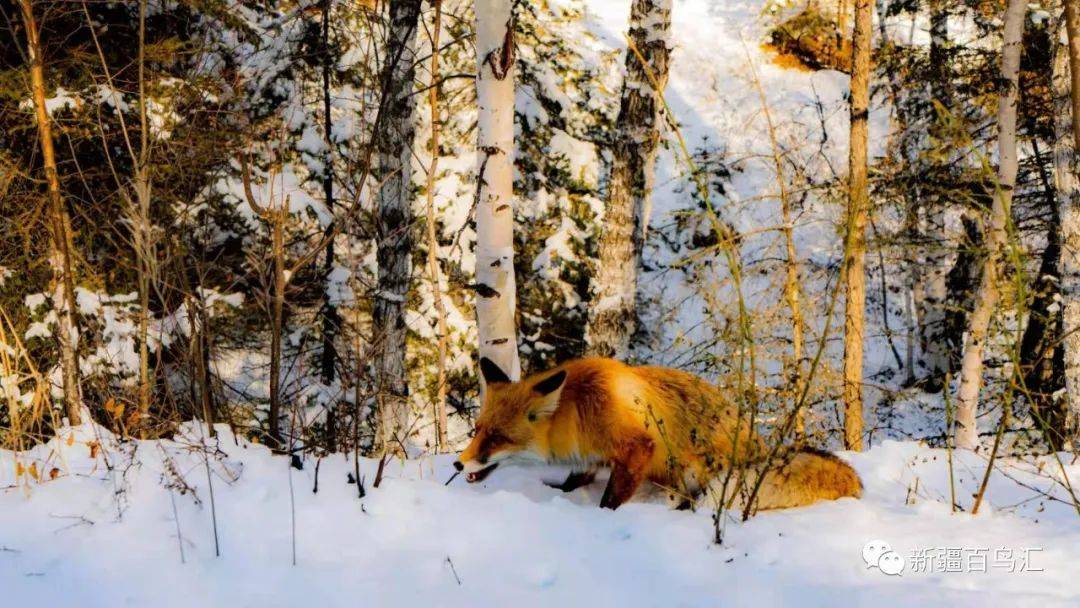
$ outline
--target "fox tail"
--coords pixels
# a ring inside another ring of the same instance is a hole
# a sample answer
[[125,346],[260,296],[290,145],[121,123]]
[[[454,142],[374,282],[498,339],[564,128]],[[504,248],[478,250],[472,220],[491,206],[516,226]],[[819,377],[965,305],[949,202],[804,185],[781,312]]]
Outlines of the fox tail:
[[833,500],[845,497],[860,498],[862,493],[862,484],[856,472],[848,463],[828,452],[812,448],[802,448],[788,454],[768,468],[762,463],[748,465],[743,483],[732,485],[727,492],[727,498],[735,496],[735,501],[726,500],[730,505],[743,510],[754,486],[760,484],[753,508],[758,511],[788,508],[807,505],[824,500]]

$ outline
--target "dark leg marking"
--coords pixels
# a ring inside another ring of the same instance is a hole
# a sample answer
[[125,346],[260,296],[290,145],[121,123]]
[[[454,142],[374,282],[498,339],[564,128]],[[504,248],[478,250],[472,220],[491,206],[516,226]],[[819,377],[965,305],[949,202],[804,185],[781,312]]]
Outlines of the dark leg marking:
[[565,492],[570,492],[582,487],[590,485],[595,479],[595,471],[583,471],[585,472],[574,471],[569,474],[565,481],[560,484],[556,484],[545,482],[549,487],[555,488]]
[[615,509],[631,498],[646,476],[647,469],[654,450],[653,442],[648,436],[643,436],[629,442],[624,448],[618,458],[613,459],[609,481],[600,503],[601,508]]

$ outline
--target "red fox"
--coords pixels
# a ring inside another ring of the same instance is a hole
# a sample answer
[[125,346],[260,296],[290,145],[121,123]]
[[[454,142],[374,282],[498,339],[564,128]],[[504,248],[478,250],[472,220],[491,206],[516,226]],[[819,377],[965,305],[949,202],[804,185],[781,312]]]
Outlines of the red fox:
[[764,442],[717,387],[687,372],[659,367],[632,367],[611,359],[591,358],[572,361],[515,383],[493,362],[483,357],[479,365],[487,387],[473,438],[454,464],[471,484],[485,479],[501,462],[520,457],[571,465],[573,473],[558,487],[568,492],[593,482],[597,467],[606,466],[612,471],[599,506],[614,509],[630,499],[646,479],[684,498],[687,507],[727,468],[745,463],[752,486],[764,469],[754,508],[761,510],[791,507],[844,497],[860,497],[862,485],[854,469],[834,455],[813,449],[793,450],[772,467],[763,467]]

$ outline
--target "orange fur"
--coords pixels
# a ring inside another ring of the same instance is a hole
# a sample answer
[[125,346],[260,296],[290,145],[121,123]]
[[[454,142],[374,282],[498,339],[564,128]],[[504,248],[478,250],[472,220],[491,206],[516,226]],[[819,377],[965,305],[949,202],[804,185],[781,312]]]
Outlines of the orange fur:
[[[582,470],[601,465],[612,467],[612,475],[601,506],[616,507],[629,498],[644,479],[683,495],[694,496],[722,471],[739,464],[752,464],[751,471],[762,468],[759,462],[765,454],[763,442],[719,388],[689,373],[661,367],[632,367],[611,359],[591,358],[572,361],[516,383],[489,380],[474,437],[458,460],[473,471],[510,454],[530,452],[543,461],[569,463]],[[763,479],[757,508],[779,508],[846,496],[859,496],[861,487],[853,470],[839,459],[823,452],[797,452]],[[566,378],[549,394],[542,393],[559,383],[562,371]]]

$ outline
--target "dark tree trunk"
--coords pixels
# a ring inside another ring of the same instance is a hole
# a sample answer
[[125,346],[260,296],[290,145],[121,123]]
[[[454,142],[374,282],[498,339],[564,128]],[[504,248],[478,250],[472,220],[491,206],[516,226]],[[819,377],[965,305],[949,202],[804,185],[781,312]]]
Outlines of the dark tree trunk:
[[1042,184],[1049,216],[1046,247],[1043,254],[1038,274],[1032,287],[1033,295],[1028,313],[1028,322],[1022,337],[1020,353],[1020,370],[1024,380],[1024,396],[1027,397],[1040,426],[1045,426],[1048,442],[1056,451],[1064,448],[1065,411],[1055,398],[1055,393],[1064,386],[1064,359],[1061,338],[1063,319],[1060,303],[1061,220],[1055,190],[1041,158],[1037,137],[1032,142],[1040,180]]
[[[325,154],[322,181],[325,207],[330,217],[334,217],[334,182],[331,101],[331,80],[332,60],[329,45],[329,27],[331,7],[331,0],[323,0],[321,31],[323,118]],[[332,273],[334,261],[334,239],[330,238],[326,244],[324,268],[326,279],[322,317],[322,348],[320,365],[322,382],[327,386],[335,380],[336,351],[335,340],[340,324],[340,316],[330,294]],[[326,228],[326,233],[331,234],[335,228],[332,221]]]
[[594,355],[622,358],[627,355],[631,338],[637,328],[636,294],[637,276],[648,218],[656,150],[658,145],[662,90],[667,81],[670,50],[667,41],[671,20],[671,0],[632,0],[629,36],[632,45],[625,57],[626,73],[617,120],[602,233],[599,239],[599,261],[594,280],[594,292],[589,306],[587,332],[587,353]]
[[[950,159],[931,160],[923,169],[931,176],[931,184],[921,190],[926,196],[920,202],[925,214],[925,254],[920,275],[924,277],[920,339],[927,375],[922,384],[926,391],[936,393],[942,389],[953,353],[946,338],[947,311],[952,304],[947,287],[947,262],[951,246],[945,230],[945,212],[951,204],[950,190],[955,182]],[[952,112],[952,89],[949,53],[948,14],[945,0],[932,0],[930,4],[931,35],[929,55],[930,63],[930,95],[948,112]],[[929,115],[932,138],[948,137],[934,108]]]
[[974,291],[980,280],[982,269],[982,257],[983,237],[977,221],[970,215],[966,214],[961,217],[965,235],[958,245],[957,258],[947,278],[948,298],[949,306],[946,311],[946,315],[942,337],[950,356],[949,368],[953,370],[959,369],[962,355],[964,332],[966,331],[968,316],[973,307]]
[[411,207],[411,151],[414,133],[413,113],[415,102],[413,87],[415,71],[414,40],[421,7],[421,0],[390,0],[389,5],[390,24],[381,81],[386,101],[383,127],[376,140],[379,191],[377,197],[376,229],[378,276],[378,289],[374,300],[373,327],[375,378],[379,411],[379,435],[382,448],[393,451],[403,446],[408,422],[408,386],[405,362],[407,330],[405,314],[410,278],[414,219]]

